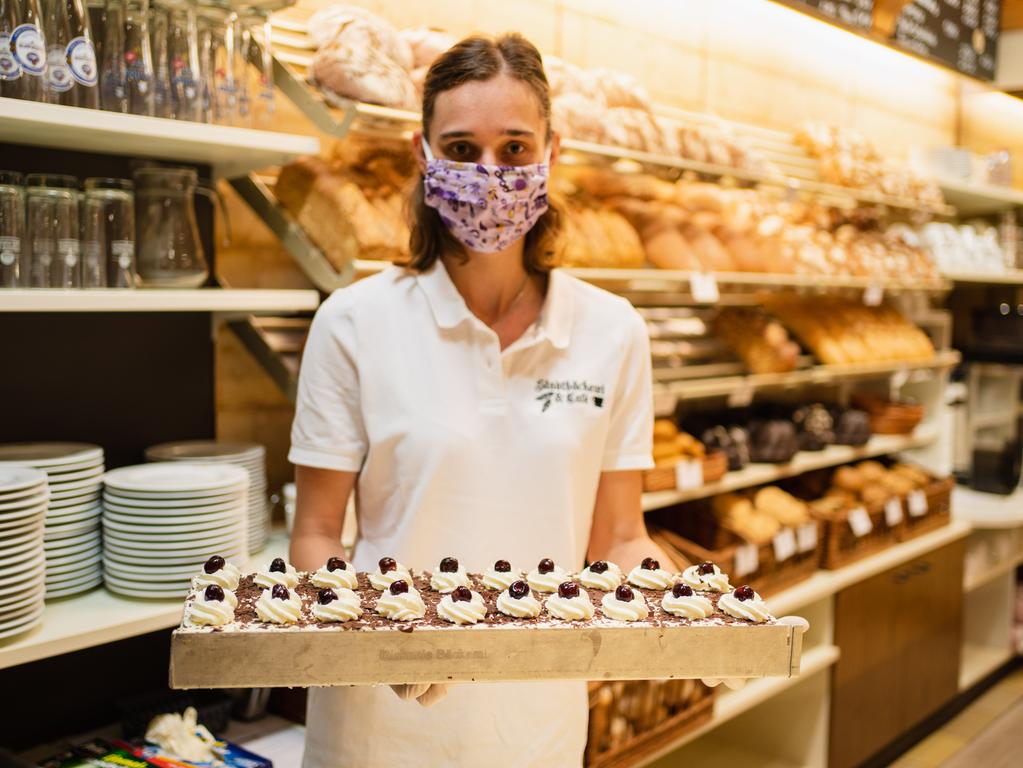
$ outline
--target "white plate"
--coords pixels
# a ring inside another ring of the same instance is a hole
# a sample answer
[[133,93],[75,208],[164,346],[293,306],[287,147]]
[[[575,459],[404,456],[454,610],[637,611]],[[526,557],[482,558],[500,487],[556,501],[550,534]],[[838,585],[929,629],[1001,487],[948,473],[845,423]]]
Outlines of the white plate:
[[[126,552],[116,551],[108,547],[104,549],[104,556],[108,559],[119,564],[124,567],[152,566],[157,567],[193,567],[196,574],[200,571],[202,567],[209,558],[203,558],[193,555],[182,556],[173,554]],[[239,549],[221,551],[214,553],[219,555],[229,562],[241,563],[244,565],[247,558],[242,556]]]
[[[117,559],[131,558],[148,562],[159,563],[188,559],[196,564],[197,571],[212,555],[220,555],[226,559],[238,562],[244,562],[247,558],[241,554],[243,545],[238,542],[226,544],[204,546],[185,550],[166,548],[151,550],[147,550],[130,547],[111,546],[109,542],[104,542],[103,552],[105,556]],[[144,565],[145,563],[132,562],[133,565]]]
[[201,546],[205,547],[210,544],[240,542],[246,538],[247,532],[244,528],[236,526],[207,532],[185,531],[169,531],[161,533],[146,533],[130,531],[126,532],[108,527],[103,530],[105,539],[119,546],[135,546],[152,549],[167,548],[183,548]]
[[102,551],[102,542],[98,540],[95,541],[85,542],[74,547],[57,551],[45,550],[46,560],[48,568],[51,564],[60,564],[83,558],[87,558],[99,553]]
[[91,509],[67,515],[62,514],[58,515],[50,514],[46,516],[46,522],[48,526],[77,523],[77,522],[98,521],[102,515],[102,508],[97,506]]
[[190,440],[170,442],[154,445],[145,450],[146,459],[154,462],[167,461],[230,461],[234,459],[264,456],[267,450],[262,444],[231,441],[205,440]]
[[247,519],[244,513],[239,510],[232,510],[214,515],[207,515],[199,517],[185,516],[156,516],[144,517],[120,514],[106,509],[103,514],[103,524],[116,530],[144,532],[158,532],[168,529],[178,529],[182,531],[201,531],[228,526],[233,524],[244,525]]
[[241,468],[230,465],[206,465],[181,462],[164,462],[118,469],[108,472],[104,479],[105,485],[114,489],[153,492],[163,492],[233,490],[247,486],[248,476]]
[[37,566],[30,571],[27,571],[15,577],[4,580],[4,596],[0,601],[0,606],[12,603],[18,601],[21,594],[26,591],[30,591],[45,579],[45,568],[42,566]]
[[46,473],[31,467],[0,465],[0,495],[11,496],[19,492],[43,487],[46,482]]
[[183,601],[190,589],[190,584],[186,582],[160,587],[153,585],[122,580],[104,573],[104,582],[109,590],[121,595],[154,599],[175,598]]
[[0,538],[1,538],[13,532],[36,527],[40,521],[45,521],[45,511],[39,511],[32,515],[28,515],[18,519],[0,519]]
[[178,509],[185,510],[234,505],[247,502],[247,498],[244,494],[237,492],[200,497],[180,498],[151,498],[142,499],[118,495],[107,491],[104,495],[104,504],[113,507],[120,507],[133,510],[153,510],[153,514],[165,509]]
[[31,618],[40,611],[41,607],[40,601],[36,600],[30,600],[24,604],[12,609],[7,609],[0,613],[0,630],[5,629],[17,623]]
[[23,583],[17,586],[17,594],[4,600],[0,600],[0,616],[9,609],[13,609],[19,607],[24,604],[42,600],[45,589],[45,583],[41,575],[30,583]]
[[5,539],[0,539],[0,563],[6,558],[36,546],[42,549],[44,540],[41,527],[37,527],[34,529],[30,529],[15,536]]
[[145,537],[141,535],[131,535],[125,536],[108,531],[104,538],[104,546],[128,555],[133,552],[164,552],[171,551],[181,554],[195,553],[196,554],[207,553],[207,556],[215,554],[220,550],[229,550],[240,549],[247,541],[247,536],[241,533],[231,533],[221,536],[204,538],[200,540],[190,537],[181,538],[173,537]]
[[82,472],[87,470],[104,469],[104,461],[102,457],[98,459],[91,459],[57,466],[37,467],[47,472],[51,482],[55,479],[59,479],[65,475],[71,473]]
[[53,600],[74,596],[95,589],[103,585],[102,574],[99,574],[87,583],[65,588],[55,589],[48,589],[45,595],[45,599],[47,603]]
[[58,442],[27,442],[0,445],[0,463],[27,464],[38,467],[48,467],[76,463],[84,461],[102,459],[103,451],[100,446],[84,443]]
[[95,553],[87,557],[82,557],[74,556],[52,563],[48,559],[46,570],[47,580],[54,578],[61,578],[66,575],[69,576],[76,572],[88,572],[95,566],[99,565],[103,559],[101,553],[98,548]]
[[44,554],[40,545],[38,551],[32,548],[15,555],[6,555],[1,562],[0,569],[0,583],[12,578],[17,578],[20,574],[30,570],[35,567],[40,560],[45,562]]
[[71,536],[61,539],[44,541],[44,550],[47,552],[57,552],[64,551],[79,547],[93,543],[100,543],[102,540],[101,528],[94,531],[87,531],[77,535]]
[[224,513],[247,509],[248,505],[244,497],[224,503],[192,507],[167,507],[157,508],[135,507],[113,502],[109,500],[104,502],[104,508],[115,513],[137,517],[185,516],[198,518],[213,514]]
[[8,501],[5,501],[0,497],[0,519],[10,514],[15,514],[19,511],[27,508],[46,507],[48,502],[48,496],[45,491],[41,492]]
[[95,499],[86,501],[67,503],[62,502],[60,506],[50,503],[48,512],[52,515],[61,515],[59,516],[71,515],[82,512],[91,511],[96,508],[102,508],[102,502],[98,499]]
[[55,574],[51,576],[48,573],[46,581],[47,588],[63,588],[75,584],[79,584],[90,580],[102,574],[102,564],[99,562],[87,568],[81,569],[75,571]]
[[142,582],[176,581],[174,582],[190,581],[199,568],[180,567],[168,568],[125,566],[108,559],[103,559],[103,570],[117,578]]
[[27,623],[18,627],[5,630],[0,630],[0,640],[9,638],[26,633],[36,628],[41,623],[43,616],[41,611],[39,615]]
[[39,497],[48,498],[49,494],[48,485],[44,485],[25,488],[20,490],[8,493],[0,490],[0,501],[14,505],[23,504],[27,503],[35,497]]
[[51,494],[49,506],[51,510],[60,511],[72,507],[76,507],[86,505],[93,505],[100,503],[101,493],[99,489],[82,492],[75,492],[64,494],[59,498],[54,499]]
[[87,531],[98,530],[101,526],[100,520],[96,519],[88,519],[88,520],[67,524],[62,523],[57,525],[50,526],[46,526],[44,530],[44,536],[46,541],[54,541],[58,539],[63,539],[83,533]]
[[99,493],[102,487],[102,482],[103,474],[98,476],[55,485],[50,488],[50,499],[59,501],[80,496],[84,496]]
[[51,473],[48,480],[50,488],[55,491],[65,490],[68,487],[73,487],[72,484],[87,480],[94,480],[98,483],[105,470],[102,464],[95,467],[80,471],[59,474]]

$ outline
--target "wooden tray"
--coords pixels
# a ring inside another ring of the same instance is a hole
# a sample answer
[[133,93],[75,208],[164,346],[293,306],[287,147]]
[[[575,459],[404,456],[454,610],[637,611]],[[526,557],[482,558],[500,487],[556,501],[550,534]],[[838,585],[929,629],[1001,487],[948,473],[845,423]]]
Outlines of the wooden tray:
[[[675,490],[678,483],[675,466],[661,467],[643,471],[643,492],[649,492]],[[707,485],[718,481],[724,476],[728,469],[727,455],[723,452],[719,451],[705,455],[702,460],[702,484]]]
[[928,500],[928,510],[925,515],[918,517],[909,516],[907,503],[903,503],[904,515],[903,523],[898,532],[898,541],[905,541],[924,534],[949,524],[951,517],[951,497],[955,482],[953,477],[937,479],[922,489]]
[[789,676],[798,675],[803,633],[809,625],[800,620],[758,625],[584,627],[472,628],[358,631],[329,628],[306,630],[286,629],[212,632],[207,630],[177,629],[172,636],[170,678],[172,688],[294,687],[445,682],[482,682],[572,679],[607,680]]

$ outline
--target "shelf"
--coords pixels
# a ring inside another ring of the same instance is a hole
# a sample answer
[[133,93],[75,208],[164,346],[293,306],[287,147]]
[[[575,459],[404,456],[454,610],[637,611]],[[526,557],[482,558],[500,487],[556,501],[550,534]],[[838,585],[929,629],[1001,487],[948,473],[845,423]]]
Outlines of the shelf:
[[[650,754],[643,760],[635,764],[634,768],[645,765],[690,743],[718,727],[796,685],[807,678],[834,665],[840,657],[839,647],[832,645],[823,645],[806,650],[802,655],[799,676],[787,678],[762,678],[751,681],[739,690],[734,691],[721,687],[722,692],[715,701],[712,719],[695,730],[683,734],[675,741]],[[754,763],[737,763],[717,762],[713,764],[726,765],[753,764],[762,765],[763,756],[759,755]]]
[[962,520],[979,529],[1001,529],[1014,528],[1023,526],[1023,488],[1019,488],[1011,495],[1002,495],[977,491],[966,487],[957,486],[953,491],[952,502],[953,516],[958,520]]
[[250,317],[228,321],[229,327],[292,403],[296,402],[297,394],[300,358],[311,323],[310,319],[269,317],[263,318]]
[[980,588],[1009,573],[1016,570],[1023,562],[1023,554],[1018,554],[1001,562],[983,569],[978,574],[969,575],[964,572],[964,581],[963,590],[965,594]]
[[0,142],[48,147],[66,147],[72,144],[76,150],[156,159],[160,160],[211,165],[218,177],[230,177],[244,174],[252,170],[285,163],[301,155],[319,154],[320,142],[314,137],[266,131],[131,115],[5,98],[0,98]]
[[1009,661],[1015,655],[1007,637],[1004,647],[998,648],[991,646],[968,644],[963,647],[960,663],[959,686],[960,692],[968,689]]
[[831,446],[820,452],[800,452],[788,464],[752,464],[741,470],[727,473],[720,481],[689,490],[651,492],[643,494],[642,504],[644,511],[654,510],[680,503],[773,482],[819,469],[836,466],[860,460],[926,446],[935,442],[938,436],[933,430],[920,429],[915,436],[876,435],[863,447]]
[[1008,187],[951,179],[943,179],[939,182],[948,203],[955,207],[961,217],[979,216],[1002,212],[1023,205],[1023,191]]
[[698,380],[687,380],[658,385],[654,387],[655,408],[659,414],[672,411],[676,401],[729,396],[742,393],[749,394],[758,390],[800,387],[810,385],[823,385],[860,379],[877,378],[893,374],[909,374],[908,382],[930,379],[934,372],[947,370],[957,365],[961,358],[956,350],[941,350],[931,360],[898,362],[894,361],[844,365],[825,365],[783,373],[765,374],[754,374]]
[[[47,603],[41,625],[28,633],[0,643],[0,669],[19,665],[46,658],[177,626],[181,622],[182,599],[164,600],[132,599],[118,596],[101,587],[84,594]],[[260,561],[270,555],[277,556],[286,553],[288,540],[283,531],[274,531],[265,549],[256,555]]]
[[316,310],[320,302],[319,292],[313,290],[243,289],[202,288],[197,289],[0,289],[0,312],[209,312],[286,313]]
[[1016,269],[998,273],[973,273],[969,274],[951,273],[945,276],[947,280],[957,284],[998,285],[1007,285],[1012,286],[1023,285],[1023,270]]

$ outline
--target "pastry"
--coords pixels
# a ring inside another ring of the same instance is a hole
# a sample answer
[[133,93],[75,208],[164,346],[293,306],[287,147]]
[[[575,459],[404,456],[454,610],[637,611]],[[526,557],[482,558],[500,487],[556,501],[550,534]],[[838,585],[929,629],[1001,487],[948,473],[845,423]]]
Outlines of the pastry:
[[695,590],[708,590],[722,593],[731,589],[727,575],[723,574],[719,567],[715,564],[710,562],[705,562],[686,568],[681,577],[681,582]]
[[376,604],[376,612],[385,618],[397,621],[405,621],[424,618],[426,607],[420,593],[404,579],[396,579],[390,583],[382,593]]
[[522,574],[521,570],[512,567],[508,561],[504,560],[497,560],[492,567],[486,570],[483,575],[482,580],[483,585],[487,588],[501,590],[506,589],[514,582],[522,578]]
[[648,557],[643,560],[641,564],[632,569],[628,575],[628,582],[634,586],[646,589],[665,589],[673,583],[673,575],[660,567],[660,563],[656,559]]
[[791,421],[779,419],[769,419],[754,423],[751,430],[751,458],[753,462],[774,463],[787,463],[799,451],[799,443],[794,426]]
[[515,618],[535,618],[540,614],[542,607],[540,603],[532,593],[527,583],[521,580],[515,580],[505,590],[501,592],[496,601],[496,607],[499,612],[507,616]]
[[693,587],[685,583],[679,582],[664,594],[661,605],[664,610],[673,615],[688,619],[700,619],[709,617],[714,612],[714,607],[710,600],[694,591]]
[[602,613],[608,618],[613,620],[630,622],[645,619],[649,614],[649,609],[643,596],[637,593],[628,585],[623,584],[619,586],[612,592],[605,593],[601,600]]
[[268,588],[278,584],[290,588],[296,587],[299,578],[296,569],[290,563],[286,563],[282,558],[274,558],[265,570],[257,572],[255,579],[256,584],[262,587]]
[[412,578],[407,568],[389,557],[383,557],[378,562],[377,570],[369,574],[369,581],[372,587],[378,591],[382,591],[386,589],[396,580],[401,580],[411,585]]
[[320,622],[338,622],[353,621],[359,619],[363,612],[359,596],[352,589],[341,587],[335,588],[324,588],[319,591],[317,598],[311,609],[313,617]]
[[260,620],[271,623],[284,624],[289,624],[297,622],[301,615],[302,605],[298,595],[292,593],[284,584],[275,584],[269,589],[264,589],[260,597],[255,604],[255,611]]
[[187,620],[196,625],[223,626],[234,619],[234,610],[237,605],[236,597],[233,604],[227,600],[228,593],[234,598],[233,592],[227,592],[220,586],[216,584],[210,584],[199,590],[199,595],[189,606]]
[[623,581],[623,575],[619,567],[606,561],[599,560],[590,564],[579,573],[578,580],[585,587],[592,588],[607,592],[614,590]]
[[587,593],[574,581],[565,581],[558,585],[555,593],[546,600],[545,607],[549,614],[556,618],[568,621],[579,621],[588,620],[593,617],[595,609]]
[[337,557],[330,557],[324,566],[315,572],[311,578],[311,583],[315,586],[323,588],[354,590],[357,585],[355,569],[348,563]]
[[201,573],[193,577],[192,584],[194,588],[201,589],[211,585],[216,585],[227,591],[233,592],[238,586],[241,571],[234,565],[227,562],[220,555],[213,555],[206,562]]
[[486,615],[487,611],[485,603],[479,593],[473,591],[467,586],[457,586],[448,594],[441,599],[437,607],[437,613],[440,618],[455,624],[474,624],[482,620]]
[[464,569],[456,558],[450,557],[445,557],[440,562],[437,570],[432,573],[430,580],[430,585],[433,590],[446,594],[452,592],[458,587],[469,587],[469,579]]
[[765,622],[773,618],[767,610],[766,605],[761,597],[750,587],[744,585],[729,593],[723,594],[718,602],[719,608],[729,615],[759,623]]

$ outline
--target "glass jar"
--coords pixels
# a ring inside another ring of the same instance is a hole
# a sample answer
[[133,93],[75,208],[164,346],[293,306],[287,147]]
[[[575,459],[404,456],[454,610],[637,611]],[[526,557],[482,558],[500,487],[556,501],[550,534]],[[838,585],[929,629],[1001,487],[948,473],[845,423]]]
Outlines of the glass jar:
[[38,0],[0,0],[0,96],[37,101],[45,101],[46,44],[41,26],[43,21]]
[[24,236],[25,218],[25,210],[23,178],[20,173],[0,170],[0,288],[15,288],[21,284],[22,245]]
[[197,175],[195,169],[150,167],[135,171],[135,191],[138,273],[144,286],[194,288],[203,285],[210,275],[199,233],[194,210],[194,198],[197,191],[208,192],[198,187]]
[[133,184],[130,180],[113,178],[90,178],[85,181],[83,207],[83,267],[82,283],[84,287],[134,288],[137,284],[135,257],[135,224]]
[[26,177],[26,205],[29,281],[30,287],[75,288],[81,285],[79,224],[79,198],[77,178],[70,176],[46,174],[31,174]]

